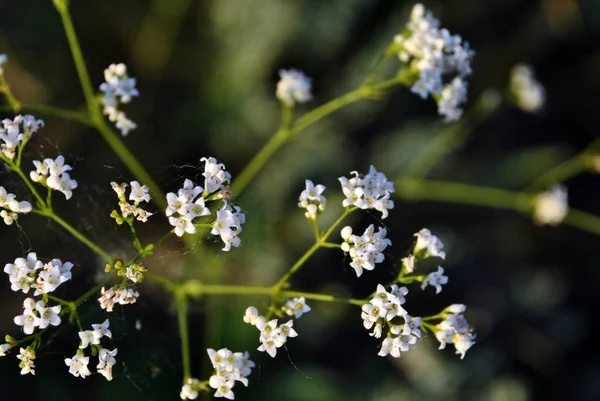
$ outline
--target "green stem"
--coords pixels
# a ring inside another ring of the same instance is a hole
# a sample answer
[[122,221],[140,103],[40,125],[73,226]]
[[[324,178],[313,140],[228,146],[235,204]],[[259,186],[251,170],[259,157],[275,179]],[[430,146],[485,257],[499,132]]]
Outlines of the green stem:
[[15,113],[19,113],[22,107],[20,103],[12,93],[11,89],[7,83],[3,74],[0,74],[0,93],[4,93],[10,107],[10,110]]
[[596,139],[580,153],[549,170],[533,182],[527,189],[527,191],[538,191],[547,188],[556,183],[563,182],[572,177],[589,168],[593,157],[598,154],[598,148],[600,148],[600,139]]
[[31,112],[39,113],[42,115],[57,117],[62,119],[67,120],[78,122],[87,125],[93,125],[90,119],[86,113],[55,107],[47,105],[36,104],[22,103],[21,105],[22,109]]
[[321,237],[320,240],[321,244],[323,244],[338,226],[342,223],[344,219],[357,209],[356,207],[347,207],[344,212],[330,227]]
[[[402,179],[395,182],[399,189],[397,193],[403,199],[411,201],[420,200],[427,200],[481,206],[502,209],[512,210],[529,215],[533,211],[534,197],[526,193],[477,186],[467,184],[428,180],[415,181],[406,179]],[[593,234],[600,235],[600,217],[572,208],[570,208],[568,214],[562,222],[565,224]]]
[[[196,281],[192,280],[182,284],[182,289],[185,293],[193,296],[208,295],[266,295],[273,296],[273,287],[234,286],[236,285],[216,285],[202,284]],[[304,297],[307,299],[319,301],[343,303],[361,306],[367,301],[358,299],[339,297],[327,294],[323,294],[295,291],[282,291],[277,294],[277,298],[283,298]]]
[[153,202],[158,206],[163,214],[167,206],[166,196],[155,181],[151,177],[144,168],[114,131],[105,122],[102,118],[94,123],[95,126],[112,149],[119,158],[127,167],[140,183],[148,186],[152,195]]
[[61,17],[62,22],[69,45],[80,82],[92,121],[96,121],[102,118],[91,81],[82,53],[78,38],[73,25],[68,6],[68,0],[54,0],[55,6]]
[[428,144],[416,157],[403,172],[403,177],[418,178],[423,178],[441,161],[448,155],[463,145],[469,134],[479,125],[495,112],[499,105],[499,103],[484,107],[485,99],[480,98],[477,105],[470,109],[470,113],[464,116],[456,123],[447,127]]
[[320,241],[320,233],[316,219],[314,220],[312,220],[313,228],[314,226],[315,239],[316,241]]
[[316,242],[311,248],[304,253],[290,269],[278,282],[273,285],[273,293],[276,294],[281,288],[290,278],[295,272],[301,268],[304,264],[321,246],[321,242]]
[[21,168],[14,163],[10,162],[9,167],[19,175],[23,181],[27,186],[38,202],[38,207],[44,211],[47,207],[47,206],[43,198],[36,189],[33,184],[29,179],[23,172]]
[[105,251],[65,221],[53,212],[51,211],[45,215],[52,219],[68,231],[81,242],[90,248],[94,252],[103,258],[107,263],[111,263],[113,259],[108,252]]
[[188,311],[188,302],[185,293],[181,292],[176,292],[175,294],[180,336],[181,338],[181,347],[183,366],[184,378],[184,382],[191,377],[190,350],[189,342]]
[[321,246],[325,248],[341,248],[341,244],[328,242],[323,242],[325,243],[321,243]]

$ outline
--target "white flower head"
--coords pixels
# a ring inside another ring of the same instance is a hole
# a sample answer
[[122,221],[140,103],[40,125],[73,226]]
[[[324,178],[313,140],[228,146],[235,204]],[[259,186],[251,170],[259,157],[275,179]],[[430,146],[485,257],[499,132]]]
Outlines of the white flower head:
[[546,192],[539,194],[536,198],[533,213],[533,219],[536,225],[546,225],[557,226],[562,222],[568,213],[568,196],[566,187],[562,185],[557,185]]
[[377,171],[374,166],[370,166],[369,173],[362,175],[355,171],[351,173],[355,176],[351,178],[341,177],[339,178],[345,198],[343,202],[344,207],[354,206],[363,209],[374,209],[382,213],[382,219],[386,218],[389,214],[389,210],[394,208],[394,203],[391,199],[391,193],[395,192],[393,183],[381,172]]
[[290,316],[294,316],[296,319],[301,317],[302,315],[311,311],[311,308],[307,305],[304,297],[297,297],[287,301],[286,303],[282,308],[283,311]]
[[36,357],[34,349],[29,346],[25,348],[20,348],[20,353],[16,356],[20,361],[19,366],[21,369],[20,375],[30,374],[35,375],[35,366],[34,361]]
[[[466,100],[467,88],[464,78],[471,74],[471,63],[474,53],[469,47],[468,43],[463,41],[459,35],[452,35],[445,29],[439,28],[440,22],[422,4],[416,4],[413,8],[410,19],[403,33],[396,36],[394,40],[400,50],[398,55],[400,60],[408,65],[419,77],[410,90],[425,100],[429,95],[437,100],[439,114],[445,117],[446,122],[454,121],[461,117],[462,111],[460,107]],[[453,76],[449,83],[445,83],[447,76]]]
[[432,286],[436,288],[436,295],[442,291],[442,285],[447,284],[448,280],[448,277],[443,275],[444,269],[438,266],[438,270],[429,274],[422,283],[421,288],[423,291],[427,285]]
[[414,254],[417,254],[423,251],[424,252],[424,257],[438,257],[445,260],[446,255],[443,242],[436,236],[432,234],[430,230],[424,228],[414,235],[418,238],[414,248]]
[[509,88],[517,106],[523,110],[530,113],[535,113],[541,110],[545,104],[546,96],[546,92],[544,88],[535,78],[533,69],[529,64],[519,63],[512,68],[511,72]]
[[293,107],[297,101],[297,103],[305,103],[312,100],[311,89],[311,79],[302,72],[298,70],[292,69],[287,70],[281,69],[279,72],[280,79],[277,85],[276,96],[278,99],[289,107]]
[[383,253],[387,246],[391,245],[391,240],[385,238],[387,234],[387,230],[380,227],[376,233],[373,225],[370,225],[361,236],[351,235],[352,229],[346,226],[342,231],[342,236],[345,240],[341,247],[343,251],[348,253],[351,259],[350,266],[355,270],[357,277],[361,276],[364,270],[374,270],[376,264],[383,262],[385,257]]
[[79,354],[75,354],[72,358],[67,358],[64,360],[66,365],[69,367],[69,371],[73,376],[78,377],[84,378],[92,374],[91,373],[88,367],[89,361],[89,357],[85,357]]
[[305,181],[306,188],[302,192],[299,198],[298,207],[306,209],[305,216],[310,220],[316,220],[319,214],[324,211],[327,201],[324,195],[322,195],[326,187],[322,185],[316,185],[316,187],[310,179]]
[[108,116],[110,122],[115,122],[116,128],[121,131],[122,136],[127,136],[129,132],[137,127],[135,123],[129,119],[123,111],[119,110],[119,106],[130,102],[133,97],[139,96],[139,92],[136,88],[136,79],[128,77],[126,64],[120,63],[118,64],[111,64],[104,72],[105,81],[100,85],[99,89],[104,94],[102,99],[103,109],[103,113]]

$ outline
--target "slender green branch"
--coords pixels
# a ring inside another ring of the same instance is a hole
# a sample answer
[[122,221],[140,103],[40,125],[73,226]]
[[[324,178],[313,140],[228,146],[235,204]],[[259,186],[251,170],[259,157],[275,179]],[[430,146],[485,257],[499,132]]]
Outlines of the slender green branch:
[[4,74],[0,74],[0,93],[4,93],[5,96],[9,104],[10,108],[9,110],[15,113],[19,113],[22,107],[21,103],[17,100],[15,96],[13,95],[11,90],[5,79]]
[[[512,210],[529,215],[533,212],[534,197],[527,193],[504,190],[459,183],[455,183],[440,181],[399,179],[395,183],[399,189],[397,193],[400,198],[411,201],[418,200],[427,200],[481,206],[502,209]],[[568,214],[563,221],[564,224],[595,234],[600,235],[600,217],[572,208],[570,208]]]
[[320,241],[320,233],[317,221],[315,218],[312,222],[314,228],[315,238],[316,241]]
[[90,119],[87,114],[83,112],[70,110],[52,106],[39,104],[21,103],[21,108],[26,111],[34,113],[39,113],[43,116],[51,116],[67,120],[78,122],[87,125],[94,125]]
[[403,177],[418,178],[423,178],[440,162],[448,155],[462,146],[472,131],[494,113],[499,106],[499,102],[491,103],[484,98],[487,94],[483,94],[479,99],[477,104],[457,122],[448,126],[427,145],[415,158],[403,172]]
[[69,45],[80,82],[86,101],[88,107],[88,111],[92,121],[98,121],[102,118],[91,81],[82,53],[78,38],[75,30],[73,24],[70,14],[67,0],[54,0],[55,6],[61,17],[62,22]]
[[594,156],[597,156],[600,150],[600,139],[596,139],[580,153],[549,170],[533,182],[527,189],[527,191],[537,191],[542,190],[554,184],[565,181],[574,176],[589,168]]
[[111,263],[113,259],[110,254],[101,248],[65,221],[60,217],[53,212],[45,214],[50,218],[56,222],[68,231],[81,242],[90,248],[94,252],[103,258],[107,263]]
[[325,242],[333,232],[345,219],[347,217],[354,211],[358,208],[352,206],[347,208],[346,208],[344,212],[329,228],[321,237],[320,240],[321,244],[325,243]]
[[322,245],[321,246],[325,248],[341,248],[341,244],[329,242],[324,242],[320,244]]
[[184,378],[184,382],[191,377],[190,351],[188,325],[188,302],[185,293],[181,292],[176,292],[175,297],[181,342],[181,347],[183,366]]
[[[218,285],[202,284],[197,281],[191,280],[181,285],[182,289],[185,293],[193,296],[210,295],[262,295],[273,296],[273,287],[234,286],[236,285]],[[323,294],[295,291],[282,291],[277,294],[277,297],[283,299],[297,297],[304,297],[308,299],[319,301],[343,303],[361,306],[367,301],[358,299],[339,297],[327,294]]]
[[5,159],[10,168],[14,171],[20,176],[22,180],[27,186],[38,202],[38,207],[43,210],[46,210],[47,206],[43,198],[26,175],[24,173],[20,167],[13,163],[9,162]]
[[295,272],[301,268],[304,264],[321,246],[321,242],[316,242],[311,248],[304,253],[290,269],[278,282],[273,285],[273,293],[277,293],[280,288],[286,283]]

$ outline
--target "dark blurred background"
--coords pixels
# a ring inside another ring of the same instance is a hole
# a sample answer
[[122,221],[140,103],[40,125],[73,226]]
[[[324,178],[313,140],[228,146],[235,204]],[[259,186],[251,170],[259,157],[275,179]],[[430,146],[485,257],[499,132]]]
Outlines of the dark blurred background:
[[[513,212],[467,206],[398,200],[386,223],[393,243],[383,264],[358,279],[337,251],[321,250],[293,280],[294,289],[364,296],[394,275],[412,245],[412,234],[425,226],[445,240],[448,256],[444,266],[451,280],[440,295],[413,287],[405,306],[412,315],[432,315],[451,303],[467,303],[467,317],[478,333],[477,342],[462,361],[451,350],[439,351],[431,334],[398,360],[377,357],[379,342],[366,335],[356,307],[310,302],[313,311],[294,324],[300,336],[290,341],[274,360],[256,351],[258,332],[241,321],[246,305],[265,306],[266,298],[218,297],[192,303],[190,319],[193,375],[208,378],[206,347],[249,350],[257,366],[247,387],[235,386],[236,399],[287,400],[496,400],[600,400],[600,362],[595,331],[598,325],[600,249],[597,236],[565,226],[554,228],[533,226],[530,218]],[[278,68],[298,68],[313,78],[315,101],[297,109],[300,114],[359,85],[375,60],[404,25],[413,2],[385,0],[237,0],[71,1],[72,15],[94,85],[102,83],[104,70],[110,63],[125,62],[142,95],[123,109],[139,126],[124,141],[167,192],[178,189],[184,178],[198,178],[200,157],[216,156],[235,177],[278,127],[279,105],[274,96]],[[593,0],[454,0],[424,2],[451,32],[460,34],[476,52],[469,89],[470,105],[487,87],[506,92],[511,67],[518,62],[530,63],[547,92],[547,104],[538,115],[527,114],[506,103],[470,133],[464,147],[447,158],[430,174],[434,178],[519,190],[553,166],[574,155],[598,137],[600,102],[600,2]],[[393,178],[444,128],[433,101],[424,101],[401,87],[379,100],[358,102],[309,128],[272,159],[239,199],[247,217],[240,248],[219,255],[217,275],[175,240],[166,244],[147,267],[175,279],[184,274],[240,284],[271,285],[311,245],[313,232],[295,203],[306,178],[327,186],[328,207],[322,221],[331,222],[342,208],[337,178],[354,170],[367,171],[370,163]],[[20,376],[14,354],[0,359],[0,400],[178,400],[182,371],[177,323],[168,295],[144,282],[138,304],[116,309],[109,317],[118,354],[113,383],[95,375],[84,380],[70,376],[62,359],[73,355],[78,345],[77,328],[66,323],[46,337],[38,353],[36,377]],[[5,75],[21,101],[78,109],[83,106],[83,98],[60,20],[50,0],[0,1],[0,52],[10,56]],[[107,217],[117,203],[108,182],[134,179],[97,133],[84,125],[49,117],[30,149],[26,160],[65,154],[80,185],[70,202],[55,202],[67,219],[115,255],[131,256],[128,232]],[[0,226],[0,260],[5,264],[33,249],[41,258],[69,260],[76,264],[73,281],[60,288],[59,295],[73,300],[96,282],[103,263],[58,227],[33,215],[20,219],[21,228]],[[588,172],[567,181],[571,206],[599,215],[600,178]],[[0,283],[0,333],[21,334],[11,319],[22,311],[22,296],[11,292],[7,276]],[[144,240],[152,241],[170,228],[158,214],[141,230]],[[106,319],[96,302],[88,302],[80,313],[85,327]],[[0,172],[0,183],[16,194],[27,193],[14,176]],[[357,228],[378,222],[375,214],[350,219]],[[205,243],[218,251],[217,240]]]

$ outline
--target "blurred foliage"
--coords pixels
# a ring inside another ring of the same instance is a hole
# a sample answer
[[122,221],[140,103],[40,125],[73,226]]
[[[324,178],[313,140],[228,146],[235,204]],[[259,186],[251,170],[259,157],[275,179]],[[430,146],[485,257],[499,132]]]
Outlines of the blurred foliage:
[[[433,313],[453,302],[468,304],[467,317],[478,333],[477,343],[462,362],[450,351],[437,352],[437,341],[429,336],[398,360],[376,357],[378,342],[366,335],[355,307],[314,303],[313,311],[296,324],[299,335],[275,360],[253,351],[252,359],[259,363],[247,389],[235,387],[237,399],[334,400],[600,400],[600,360],[593,332],[598,323],[598,237],[566,227],[538,228],[526,217],[505,211],[427,202],[398,203],[386,222],[393,244],[385,263],[359,281],[337,252],[323,250],[294,279],[294,289],[367,295],[378,280],[388,280],[410,247],[414,231],[428,226],[447,243],[449,284],[438,298],[413,290],[406,301],[411,313]],[[73,18],[94,84],[100,85],[103,69],[113,62],[125,62],[142,95],[126,109],[139,126],[125,141],[165,190],[175,190],[185,177],[198,177],[200,157],[212,155],[224,162],[234,177],[276,130],[280,109],[273,96],[279,68],[299,68],[313,78],[315,100],[302,111],[357,87],[377,57],[403,25],[413,2],[382,0],[203,0],[131,0],[92,2],[70,0]],[[424,2],[451,32],[460,34],[476,51],[470,85],[471,104],[487,87],[505,91],[511,66],[522,61],[532,64],[549,97],[542,115],[528,115],[506,104],[471,132],[463,148],[449,156],[432,173],[432,177],[519,190],[551,167],[573,155],[599,136],[600,3],[593,0],[449,0]],[[217,257],[223,262],[222,281],[270,286],[312,242],[312,230],[296,205],[305,177],[328,186],[329,205],[322,219],[326,222],[336,218],[337,177],[373,164],[393,178],[444,128],[431,101],[424,102],[403,88],[384,98],[354,104],[305,131],[298,139],[282,148],[239,200],[247,215],[242,247]],[[177,323],[166,294],[144,282],[139,303],[115,311],[110,320],[119,354],[113,383],[96,376],[83,380],[70,376],[62,360],[78,347],[75,327],[63,324],[38,354],[36,377],[20,377],[13,357],[0,359],[1,400],[131,400],[177,399],[182,377]],[[45,103],[77,110],[84,102],[59,17],[49,0],[0,1],[0,52],[10,55],[6,75],[17,98],[30,103]],[[107,217],[116,202],[108,182],[132,178],[96,132],[80,124],[45,117],[47,123],[29,156],[53,156],[59,151],[74,161],[74,176],[80,184],[72,202],[59,204],[59,210],[101,245],[118,255],[127,253],[128,233]],[[0,226],[1,254],[4,264],[32,249],[42,256],[75,262],[74,282],[65,287],[65,298],[74,298],[90,287],[103,267],[101,262],[58,227],[33,216],[20,220],[23,230]],[[255,330],[240,319],[247,304],[262,306],[265,298],[217,297],[191,304],[192,369],[201,377],[207,377],[205,347],[254,350],[258,344]],[[571,205],[598,215],[599,178],[585,173],[568,181]],[[187,255],[182,244],[168,242],[148,266],[176,279],[182,272]],[[1,280],[0,332],[18,333],[11,320],[21,309],[22,300],[11,293],[7,280]],[[152,240],[169,228],[157,215],[141,234]],[[93,301],[88,303],[82,316],[85,326],[105,319]],[[17,193],[23,189],[14,177],[2,171],[0,182]],[[189,271],[192,276],[203,269],[201,257]],[[359,224],[365,225],[377,218],[364,216]]]

